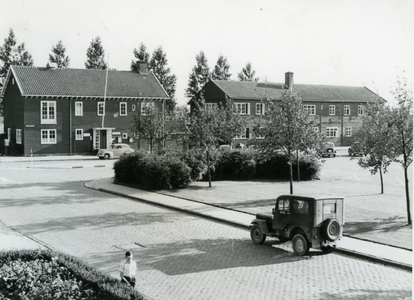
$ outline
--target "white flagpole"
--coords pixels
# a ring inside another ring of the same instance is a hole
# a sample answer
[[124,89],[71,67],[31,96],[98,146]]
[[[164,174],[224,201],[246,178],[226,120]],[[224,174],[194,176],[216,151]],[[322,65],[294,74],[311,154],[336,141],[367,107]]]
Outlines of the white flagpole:
[[104,89],[104,100],[103,111],[102,122],[102,126],[100,127],[104,128],[104,121],[106,108],[106,104],[107,88],[108,75],[109,65],[109,52],[108,54],[108,62],[106,70],[105,86]]

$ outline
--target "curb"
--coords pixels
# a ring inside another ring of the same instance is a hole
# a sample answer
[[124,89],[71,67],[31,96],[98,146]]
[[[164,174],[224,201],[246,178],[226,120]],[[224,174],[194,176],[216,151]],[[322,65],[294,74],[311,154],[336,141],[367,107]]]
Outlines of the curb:
[[[89,181],[85,183],[85,187],[95,190],[126,198],[137,201],[156,206],[170,209],[189,214],[198,216],[215,221],[228,225],[246,230],[250,230],[250,226],[244,224],[218,218],[212,216],[186,209],[179,208],[170,206],[166,204],[159,203],[155,203],[151,201],[136,197],[127,195],[122,193],[109,190],[102,188],[97,188],[90,186]],[[412,266],[406,264],[393,261],[383,258],[376,257],[371,255],[345,249],[338,247],[334,252],[362,259],[373,262],[395,267],[412,272]],[[206,205],[210,204],[202,203]],[[171,197],[175,197],[170,195],[169,195]]]

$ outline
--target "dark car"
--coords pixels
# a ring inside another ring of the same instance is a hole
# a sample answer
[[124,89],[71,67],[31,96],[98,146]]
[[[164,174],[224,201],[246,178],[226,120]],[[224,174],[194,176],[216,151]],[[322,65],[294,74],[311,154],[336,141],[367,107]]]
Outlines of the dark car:
[[293,252],[300,256],[305,255],[312,248],[320,249],[325,253],[330,253],[335,250],[338,241],[342,236],[344,221],[344,198],[340,197],[322,197],[318,198],[293,195],[282,195],[277,198],[272,214],[258,213],[251,223],[251,238],[254,244],[262,244],[265,240],[267,236],[272,237],[277,237],[282,243],[292,239]]
[[349,156],[365,156],[364,151],[362,147],[358,142],[354,142],[351,146],[351,147],[348,148],[348,152]]

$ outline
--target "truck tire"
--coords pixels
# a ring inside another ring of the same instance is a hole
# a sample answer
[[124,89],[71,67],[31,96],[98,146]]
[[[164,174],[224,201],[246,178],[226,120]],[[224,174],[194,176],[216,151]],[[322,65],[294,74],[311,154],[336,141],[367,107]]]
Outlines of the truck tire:
[[301,256],[302,256],[308,253],[310,246],[305,236],[301,234],[297,234],[293,237],[292,244],[293,250],[296,255]]
[[251,234],[251,238],[253,242],[253,243],[258,244],[263,244],[266,238],[266,237],[265,233],[264,235],[259,225],[258,224],[254,224],[251,229],[250,236]]
[[338,239],[339,238],[341,233],[341,229],[340,224],[338,220],[333,218],[331,218],[326,220],[325,220],[323,224],[322,225],[322,233],[325,238],[330,241],[334,241]]

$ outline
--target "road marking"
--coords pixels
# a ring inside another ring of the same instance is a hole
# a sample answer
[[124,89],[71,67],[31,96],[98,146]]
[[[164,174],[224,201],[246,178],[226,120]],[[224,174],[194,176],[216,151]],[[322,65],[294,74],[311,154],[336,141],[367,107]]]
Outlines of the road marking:
[[396,178],[398,182],[399,180],[399,182],[403,187],[404,185],[404,184],[397,176]]
[[353,174],[358,181],[360,181],[359,177],[354,173]]

